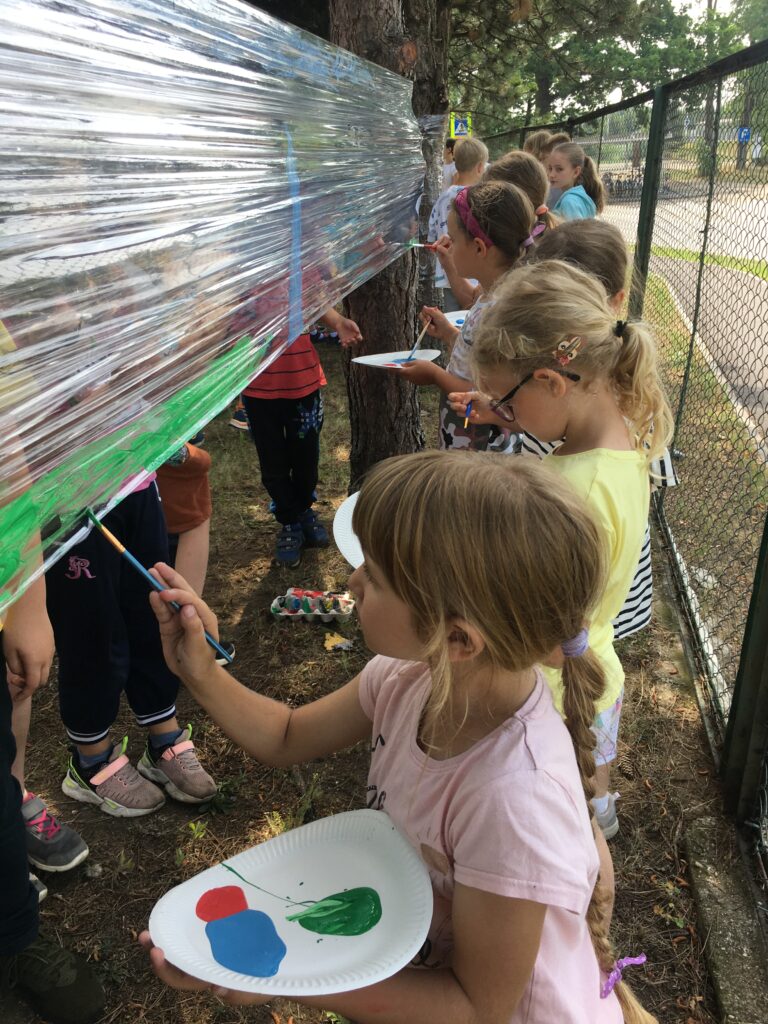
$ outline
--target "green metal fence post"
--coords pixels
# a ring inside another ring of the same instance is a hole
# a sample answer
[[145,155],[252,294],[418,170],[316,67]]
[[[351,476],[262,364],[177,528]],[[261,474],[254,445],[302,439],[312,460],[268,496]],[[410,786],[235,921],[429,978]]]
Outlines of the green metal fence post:
[[652,111],[638,220],[638,229],[634,257],[632,284],[629,305],[629,315],[634,319],[642,316],[645,293],[645,284],[649,264],[657,199],[661,175],[661,169],[668,102],[668,90],[663,85],[654,89],[654,94]]
[[600,118],[600,127],[599,136],[597,157],[596,164],[599,169],[601,163],[602,151],[605,118],[604,116]]
[[739,666],[725,736],[722,760],[726,808],[742,823],[755,813],[755,794],[759,791],[763,765],[768,747],[768,517],[765,524],[749,610]]

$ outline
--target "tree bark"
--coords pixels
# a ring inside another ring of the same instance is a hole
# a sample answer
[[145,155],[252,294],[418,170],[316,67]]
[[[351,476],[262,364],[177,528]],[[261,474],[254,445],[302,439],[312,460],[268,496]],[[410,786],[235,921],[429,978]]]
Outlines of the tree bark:
[[[414,113],[419,114],[445,113],[448,102],[445,80],[449,25],[448,0],[330,0],[330,39],[334,44],[414,80]],[[396,374],[351,363],[349,354],[345,360],[351,424],[350,493],[358,488],[366,470],[383,458],[424,448],[417,388],[399,379]],[[346,313],[359,324],[364,340],[357,349],[358,355],[399,349],[413,340],[418,314],[417,292],[418,267],[416,254],[408,252],[345,299]],[[425,141],[425,152],[433,166],[431,178],[435,181],[437,154],[443,152],[440,143]]]

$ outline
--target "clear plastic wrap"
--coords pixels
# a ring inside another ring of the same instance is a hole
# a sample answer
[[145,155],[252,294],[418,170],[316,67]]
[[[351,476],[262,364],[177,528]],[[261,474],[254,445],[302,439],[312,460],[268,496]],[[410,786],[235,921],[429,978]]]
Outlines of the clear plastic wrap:
[[0,0],[0,138],[2,142],[0,224],[0,612],[42,568],[40,534],[47,564],[61,555],[79,532],[85,507],[103,507],[123,496],[225,405],[321,312],[404,252],[416,230],[416,205],[424,174],[420,130],[412,114],[410,82],[233,0],[87,0]]

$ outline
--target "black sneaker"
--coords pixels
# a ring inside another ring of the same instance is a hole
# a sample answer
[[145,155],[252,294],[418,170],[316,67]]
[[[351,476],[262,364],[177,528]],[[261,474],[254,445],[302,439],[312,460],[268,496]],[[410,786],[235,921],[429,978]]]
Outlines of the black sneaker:
[[45,871],[60,872],[70,870],[86,859],[89,853],[88,847],[78,833],[68,826],[59,822],[49,811],[44,801],[33,793],[29,793],[22,804],[22,814],[25,824],[28,858],[35,867]]
[[234,643],[228,642],[220,641],[220,646],[230,655],[230,659],[229,663],[222,655],[217,654],[215,660],[216,664],[226,668],[234,659],[236,651]]
[[24,1000],[49,1024],[94,1024],[104,1013],[104,993],[101,985],[91,968],[83,958],[64,949],[58,942],[40,936],[18,955],[0,957],[0,991],[14,990]]

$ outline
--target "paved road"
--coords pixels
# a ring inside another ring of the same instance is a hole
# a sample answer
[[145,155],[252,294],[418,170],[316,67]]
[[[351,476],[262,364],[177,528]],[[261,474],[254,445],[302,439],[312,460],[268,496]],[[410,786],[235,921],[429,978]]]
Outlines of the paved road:
[[[753,417],[768,437],[768,283],[754,274],[707,264],[704,269],[697,333],[738,400]],[[707,252],[755,259],[768,259],[768,199],[749,199],[733,194],[713,202]],[[653,237],[653,246],[699,251],[707,206],[703,199],[661,200],[657,207]],[[650,270],[665,278],[689,320],[694,316],[698,262],[653,255]],[[604,218],[617,225],[630,243],[636,240],[639,204],[616,204],[606,207]]]

